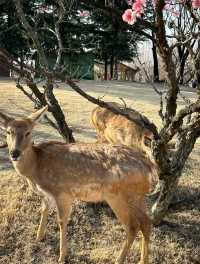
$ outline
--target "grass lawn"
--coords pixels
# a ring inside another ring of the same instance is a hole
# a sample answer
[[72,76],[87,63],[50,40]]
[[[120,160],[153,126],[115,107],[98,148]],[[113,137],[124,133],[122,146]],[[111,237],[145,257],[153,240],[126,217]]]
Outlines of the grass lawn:
[[[16,174],[8,158],[7,150],[0,149],[0,264],[56,264],[59,252],[59,234],[56,219],[56,214],[52,211],[49,217],[46,239],[42,242],[36,244],[35,240],[37,228],[39,221],[40,198],[30,191],[24,179]],[[200,146],[198,141],[194,150],[188,160],[175,197],[176,202],[186,198],[185,202],[172,206],[163,225],[152,229],[150,264],[200,264],[200,166],[199,162]],[[68,228],[69,254],[66,263],[75,264],[85,263],[90,264],[113,263],[125,238],[125,234],[122,227],[118,222],[109,207],[104,205],[90,204],[78,202],[74,205]],[[91,94],[109,101],[116,101],[121,102],[119,98],[123,98],[127,104],[145,114],[159,126],[160,122],[158,117],[159,99],[152,89],[147,84],[112,82],[99,82],[85,81],[80,83],[81,87]],[[90,112],[95,107],[66,86],[59,83],[59,87],[54,91],[65,113],[67,122],[73,130],[76,141],[91,142],[96,141],[96,134],[90,122]],[[33,111],[33,104],[17,89],[12,81],[0,80],[0,109],[14,116],[27,115]],[[50,127],[44,121],[35,128],[34,141],[54,139],[62,140],[58,133]],[[139,239],[137,238],[127,259],[126,264],[139,262]],[[195,94],[190,91],[184,91],[184,95],[194,100]],[[184,103],[180,97],[179,102],[181,107]]]

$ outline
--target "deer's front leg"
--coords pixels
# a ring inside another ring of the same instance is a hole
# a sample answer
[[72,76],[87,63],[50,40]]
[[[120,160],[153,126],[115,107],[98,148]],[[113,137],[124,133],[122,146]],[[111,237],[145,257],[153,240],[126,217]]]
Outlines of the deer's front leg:
[[37,232],[37,236],[36,240],[37,242],[43,240],[43,239],[45,235],[46,228],[48,215],[49,208],[48,203],[46,200],[42,200],[41,216],[40,221],[39,227]]
[[67,242],[66,233],[68,220],[71,210],[72,200],[68,197],[63,197],[63,198],[57,201],[58,218],[58,222],[60,230],[60,252],[59,263],[64,263],[66,255],[67,255]]

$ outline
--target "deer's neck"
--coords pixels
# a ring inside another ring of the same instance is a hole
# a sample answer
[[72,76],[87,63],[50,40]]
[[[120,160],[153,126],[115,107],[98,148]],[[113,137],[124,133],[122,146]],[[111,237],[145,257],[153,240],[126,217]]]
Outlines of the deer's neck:
[[36,171],[37,171],[37,155],[34,150],[32,144],[32,142],[25,150],[22,154],[19,160],[17,161],[13,161],[13,164],[15,169],[19,174],[24,176],[30,179],[30,180],[34,180],[34,176]]

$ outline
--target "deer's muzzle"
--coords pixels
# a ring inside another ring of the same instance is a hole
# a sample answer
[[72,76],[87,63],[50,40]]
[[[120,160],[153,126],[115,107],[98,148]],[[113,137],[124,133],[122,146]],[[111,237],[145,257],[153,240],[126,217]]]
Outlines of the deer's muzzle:
[[21,152],[19,150],[15,149],[11,151],[10,154],[12,160],[15,161],[19,160],[19,159]]

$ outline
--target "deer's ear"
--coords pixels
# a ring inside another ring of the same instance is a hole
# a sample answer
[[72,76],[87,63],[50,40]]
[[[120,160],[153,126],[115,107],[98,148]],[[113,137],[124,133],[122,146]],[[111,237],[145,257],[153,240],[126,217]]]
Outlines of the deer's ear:
[[48,110],[48,105],[46,105],[46,106],[40,109],[34,113],[32,113],[32,114],[28,116],[28,120],[29,119],[34,123],[40,122],[39,121],[47,110]]
[[9,122],[13,120],[14,120],[14,119],[1,112],[0,113],[0,128],[4,130],[7,128]]

